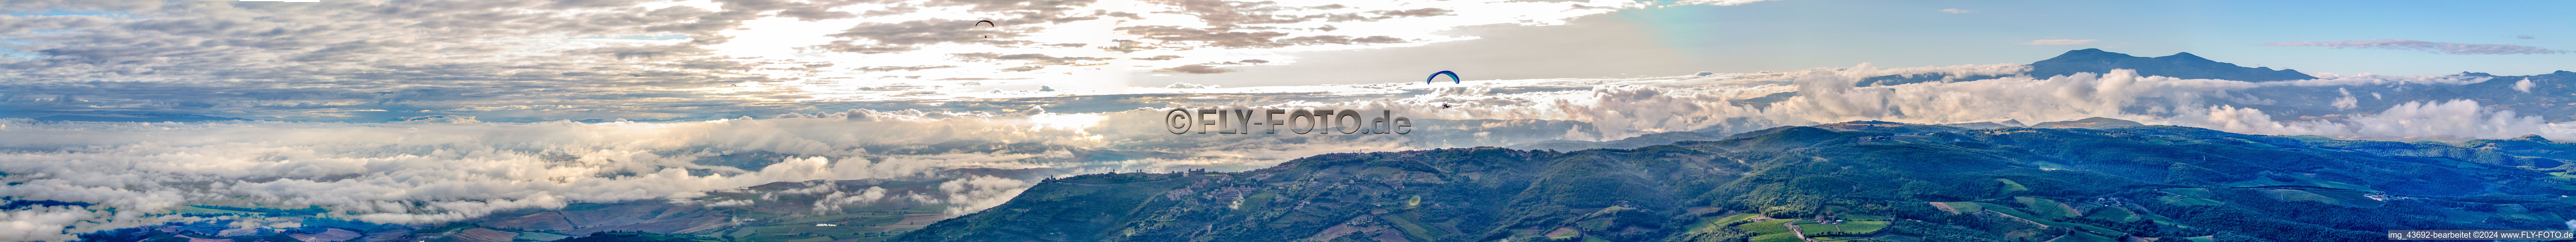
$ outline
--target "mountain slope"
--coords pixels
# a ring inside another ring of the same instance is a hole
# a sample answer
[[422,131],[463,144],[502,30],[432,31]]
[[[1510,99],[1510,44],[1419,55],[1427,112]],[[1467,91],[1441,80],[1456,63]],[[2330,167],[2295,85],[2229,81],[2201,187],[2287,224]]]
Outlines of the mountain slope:
[[[1683,131],[1656,133],[1609,141],[1587,141],[1553,140],[1510,145],[1503,148],[1529,150],[1558,150],[1565,151],[1589,149],[1626,149],[1688,141],[1708,141],[1744,138],[1769,134],[1793,127],[1783,126],[1734,134],[1726,134],[1710,131]],[[1910,134],[1966,130],[1963,126],[1989,128],[2007,127],[2000,124],[1986,123],[1982,126],[1971,124],[1943,125],[1913,125],[1893,122],[1877,121],[1855,121],[1851,122],[1813,125],[1813,127],[1844,131],[1865,131]]]
[[1754,241],[1837,240],[1869,237],[1937,241],[1990,241],[2105,240],[2126,237],[2199,237],[2223,240],[2320,241],[2376,240],[2390,229],[2547,229],[2576,214],[2576,206],[2561,200],[2571,176],[2556,175],[2570,145],[2534,139],[2476,141],[2462,146],[2235,134],[2197,128],[2146,126],[2098,130],[2013,128],[1905,134],[1798,127],[1721,141],[1691,141],[1629,149],[1602,149],[1562,152],[1477,148],[1319,155],[1264,169],[1236,173],[1096,174],[1049,180],[998,207],[939,223],[898,237],[894,241],[1533,241]]

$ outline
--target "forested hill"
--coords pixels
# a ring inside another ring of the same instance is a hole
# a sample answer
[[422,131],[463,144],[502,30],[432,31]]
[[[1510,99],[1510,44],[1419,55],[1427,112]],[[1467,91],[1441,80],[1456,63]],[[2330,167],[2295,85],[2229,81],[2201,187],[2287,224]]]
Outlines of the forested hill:
[[1049,180],[1005,204],[899,236],[894,241],[1800,241],[2113,241],[2128,237],[2153,237],[2168,241],[2381,241],[2385,229],[2560,229],[2576,209],[2563,195],[2574,193],[2563,167],[2570,145],[2534,138],[2442,144],[2328,140],[2319,138],[2249,135],[2173,126],[2092,129],[2012,128],[1905,134],[1788,126],[1767,134],[1720,141],[1691,141],[1629,149],[1598,149],[1562,152],[1483,148],[1332,154],[1303,158],[1271,168],[1234,173],[1096,174]]

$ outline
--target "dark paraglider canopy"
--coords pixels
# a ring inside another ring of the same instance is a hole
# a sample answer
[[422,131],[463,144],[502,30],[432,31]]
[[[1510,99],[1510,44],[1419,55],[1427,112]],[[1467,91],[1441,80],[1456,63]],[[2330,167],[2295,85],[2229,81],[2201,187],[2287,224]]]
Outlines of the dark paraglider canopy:
[[1426,84],[1432,83],[1432,81],[1441,75],[1445,74],[1449,76],[1453,81],[1453,83],[1463,83],[1458,76],[1458,75],[1453,72],[1443,70],[1426,77]]
[[[979,20],[975,25],[998,27],[999,26],[995,23],[988,20]],[[988,38],[991,36],[984,36],[982,37]]]

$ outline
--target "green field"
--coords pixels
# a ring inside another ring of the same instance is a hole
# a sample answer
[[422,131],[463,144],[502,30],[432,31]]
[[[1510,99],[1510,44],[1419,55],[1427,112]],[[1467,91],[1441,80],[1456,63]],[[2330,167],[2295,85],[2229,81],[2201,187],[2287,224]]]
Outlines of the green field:
[[[1393,224],[1406,235],[1418,240],[1430,238],[1436,238],[1451,233],[1448,231],[1443,230],[1434,223],[1424,223],[1418,222],[1421,214],[1418,210],[1399,214],[1396,216],[1385,216],[1389,223]],[[1598,219],[1605,223],[1609,223],[1608,219]]]
[[[1983,203],[1976,203],[1981,207],[1988,211],[1995,211],[2007,215],[2035,221],[2043,221],[2048,220],[2043,217],[2013,209],[2009,206]],[[1964,210],[1961,212],[1969,212]]]
[[1982,206],[1974,202],[1940,202],[1952,208],[1962,214],[1972,213],[1984,210]]
[[1581,236],[1581,233],[1572,228],[1558,228],[1543,235],[1550,239],[1559,240],[1567,239]]
[[2476,212],[2453,209],[2441,209],[2442,214],[2449,220],[2454,222],[2469,223],[2483,221],[2491,218],[2499,216],[2494,213]]
[[1810,238],[1819,240],[1824,241],[1838,241],[1871,238],[1866,236],[1830,236],[1828,237],[1810,237]]
[[1748,238],[1748,242],[1800,242],[1796,235],[1785,233],[1776,233],[1774,234],[1765,234]]
[[2542,221],[2562,221],[2561,217],[2554,213],[2546,212],[2533,212],[2527,207],[2521,204],[2507,204],[2505,205],[2499,205],[2497,209],[2497,214],[2506,217]]
[[1800,229],[1810,237],[1826,236],[1836,232],[1839,227],[1839,234],[1849,235],[1874,233],[1887,227],[1889,221],[1849,221],[1842,224],[1801,223]]
[[1577,226],[1587,231],[1607,229],[1610,226],[1614,224],[1611,218],[1597,218],[1595,219],[1586,220],[1575,223]]
[[1755,222],[1737,226],[1739,228],[1749,232],[1760,234],[1785,234],[1789,230],[1782,224],[1791,220],[1769,220],[1767,221]]
[[[2260,178],[2249,181],[2237,182],[2226,184],[2226,186],[2243,187],[2270,186],[2292,185],[2326,187],[2330,188],[2351,190],[2367,192],[2380,192],[2364,186],[2338,182],[2328,181],[2299,176],[2278,175],[2274,175],[2269,178]],[[2278,178],[2287,178],[2292,181],[2279,181]]]
[[1997,178],[1999,179],[1994,179],[2000,183],[1999,194],[2010,194],[2016,192],[2023,192],[2031,190],[2024,185],[2008,179]]
[[2061,219],[2065,218],[2076,217],[2079,213],[2072,207],[2053,200],[2042,198],[2025,196],[2014,198],[2019,202],[2023,203],[2033,213],[2047,219]]
[[2170,189],[2159,189],[2158,191],[2182,196],[2197,197],[2211,197],[2215,195],[2207,189],[2203,188],[2172,188]]
[[2548,179],[2563,181],[2576,181],[2576,174],[2570,174],[2570,172],[2550,172],[2544,174],[2550,175]]
[[2048,242],[2118,242],[2113,238],[2089,233],[2079,232],[2071,232],[2063,236],[2047,241]]
[[2041,224],[2052,226],[2069,227],[2096,233],[2118,235],[2124,235],[2128,234],[2127,232],[2106,228],[2091,225],[2071,223],[2047,221],[2040,221]]
[[1714,221],[1714,224],[1722,226],[1728,225],[1732,225],[1736,223],[1750,219],[1760,215],[1756,214],[1751,214],[1737,214],[1718,219]]
[[2362,193],[2354,192],[2326,191],[2309,191],[2307,192],[2331,198],[2348,205],[2363,207],[2377,207],[2386,203],[2379,200],[2369,198]]
[[2213,206],[2224,205],[2224,203],[2214,200],[2195,197],[2160,197],[2159,200],[2166,203],[2170,204],[2186,206]]
[[1713,233],[1718,231],[1721,226],[1730,226],[1734,223],[1740,222],[1758,215],[1754,214],[1735,214],[1726,217],[1710,219],[1711,218],[1703,218],[1702,220],[1687,227],[1686,233]]
[[2085,217],[2088,218],[2099,219],[2120,222],[2131,222],[2142,218],[2135,213],[2127,209],[2118,207],[2108,207],[2097,210],[2092,214]]
[[1788,226],[1798,226],[1805,235],[1810,237],[1822,235],[1832,229],[1826,229],[1823,231],[1817,230],[1817,225],[1823,225],[1813,220],[1806,220],[1802,219],[1793,223],[1785,224]]
[[2258,193],[2270,198],[2281,201],[2289,202],[2302,201],[2311,201],[2333,205],[2349,205],[2335,199],[2300,190],[2272,189],[2253,189]]

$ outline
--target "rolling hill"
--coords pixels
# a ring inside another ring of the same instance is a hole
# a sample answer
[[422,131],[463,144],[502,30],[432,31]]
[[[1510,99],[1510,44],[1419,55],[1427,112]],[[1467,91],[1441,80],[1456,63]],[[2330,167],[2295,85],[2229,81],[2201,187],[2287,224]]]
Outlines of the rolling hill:
[[1872,239],[1882,241],[2109,241],[2125,237],[2204,241],[2347,241],[2380,239],[2383,229],[2557,229],[2576,207],[2561,197],[2575,192],[2565,171],[2567,145],[2534,138],[2447,143],[2407,143],[2238,134],[2177,126],[2138,126],[2096,129],[2011,128],[1968,130],[1953,127],[1879,124],[1870,127],[1949,131],[1922,133],[1871,132],[1845,128],[1783,127],[1761,134],[1716,141],[1687,141],[1628,149],[1533,151],[1491,147],[1320,155],[1246,172],[1136,173],[1094,174],[1047,180],[1003,205],[901,235],[891,241],[1769,241]]

